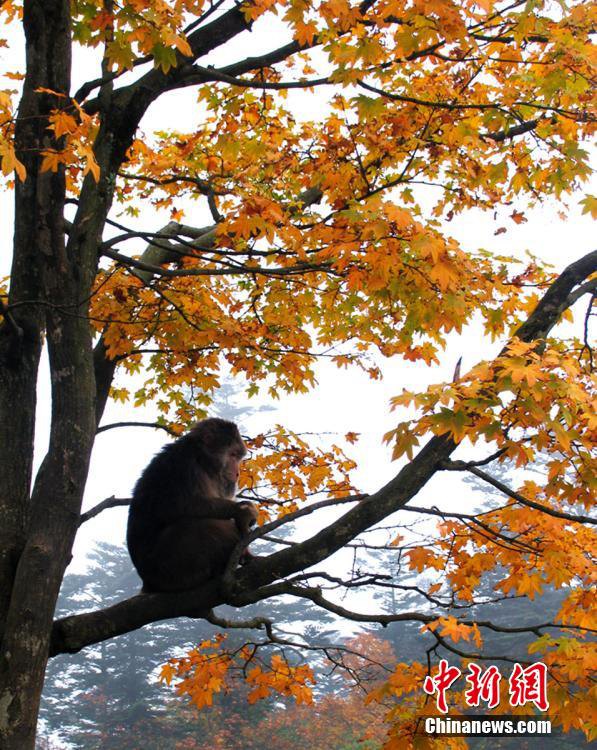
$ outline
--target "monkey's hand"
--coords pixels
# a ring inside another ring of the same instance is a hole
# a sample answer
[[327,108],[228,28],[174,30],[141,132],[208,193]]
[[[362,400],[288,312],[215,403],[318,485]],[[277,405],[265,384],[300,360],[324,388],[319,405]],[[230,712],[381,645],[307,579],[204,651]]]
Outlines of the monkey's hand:
[[254,526],[257,520],[258,514],[256,506],[251,501],[241,501],[235,505],[237,505],[235,516],[235,522],[238,530],[241,536],[248,534],[252,526]]
[[239,561],[239,565],[243,566],[249,564],[253,560],[261,558],[259,555],[256,555],[249,550],[247,547],[243,552],[241,556]]

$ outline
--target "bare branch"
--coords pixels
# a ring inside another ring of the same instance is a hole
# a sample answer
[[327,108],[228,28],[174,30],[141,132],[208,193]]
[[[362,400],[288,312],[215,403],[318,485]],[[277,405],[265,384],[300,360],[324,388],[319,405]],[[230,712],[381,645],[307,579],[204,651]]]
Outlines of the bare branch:
[[[305,598],[325,609],[346,619],[358,622],[366,622],[377,623],[385,627],[394,622],[419,622],[425,624],[436,622],[439,617],[435,614],[427,614],[420,612],[410,612],[395,614],[375,613],[369,614],[355,612],[328,600],[322,594],[320,588],[313,588],[281,584],[277,587],[277,594],[284,593],[300,598]],[[509,627],[496,624],[488,620],[483,621],[462,619],[460,623],[470,626],[474,625],[497,632],[514,634],[519,633],[533,633],[540,637],[542,629],[550,628],[561,629],[561,625],[550,622],[518,627]]]
[[124,427],[145,427],[164,430],[171,436],[178,437],[178,434],[168,426],[155,422],[124,422],[112,423],[100,426],[96,431],[97,434],[113,429]]
[[496,460],[502,456],[506,451],[505,447],[497,451],[484,459],[474,461],[462,462],[464,461],[457,462],[462,465],[466,464],[466,468],[473,467],[477,467],[486,465]]
[[274,268],[267,268],[240,264],[236,265],[210,269],[202,268],[180,269],[166,269],[143,261],[130,258],[103,246],[102,254],[130,267],[148,272],[155,276],[164,277],[216,276],[229,275],[240,275],[285,276],[324,271],[328,273],[333,273],[331,263],[312,264],[308,263],[298,263],[293,266]]
[[597,525],[597,519],[588,516],[571,514],[544,505],[531,500],[510,488],[502,482],[476,467],[464,462],[455,461],[453,462],[447,461],[442,465],[442,469],[453,471],[469,471],[481,479],[515,500],[521,504],[539,511],[554,517],[578,523]]
[[130,505],[131,499],[129,498],[116,498],[115,496],[111,496],[98,504],[85,513],[82,513],[79,519],[79,526],[95,517],[105,510],[110,508],[127,506]]
[[265,629],[269,636],[272,631],[273,623],[271,619],[263,617],[255,617],[249,620],[229,620],[218,616],[212,610],[206,615],[205,619],[212,624],[224,629]]

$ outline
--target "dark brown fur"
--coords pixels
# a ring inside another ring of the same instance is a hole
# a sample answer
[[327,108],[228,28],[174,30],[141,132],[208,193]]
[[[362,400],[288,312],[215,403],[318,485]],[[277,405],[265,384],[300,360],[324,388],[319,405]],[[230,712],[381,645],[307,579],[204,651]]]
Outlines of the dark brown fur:
[[134,489],[128,518],[127,542],[131,558],[143,582],[143,591],[177,591],[191,589],[222,573],[234,548],[256,520],[256,510],[252,503],[234,501],[239,464],[246,450],[235,423],[212,417],[200,422],[188,433],[162,449],[145,468]]

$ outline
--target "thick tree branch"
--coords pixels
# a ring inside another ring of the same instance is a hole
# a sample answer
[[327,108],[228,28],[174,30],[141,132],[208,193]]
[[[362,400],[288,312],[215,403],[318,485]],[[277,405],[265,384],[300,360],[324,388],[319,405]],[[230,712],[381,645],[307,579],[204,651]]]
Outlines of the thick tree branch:
[[[65,618],[55,623],[51,647],[52,654],[68,651],[77,651],[86,646],[135,629],[153,621],[181,616],[204,617],[211,608],[223,603],[243,606],[283,590],[286,583],[273,584],[275,581],[314,565],[330,556],[370,527],[407,505],[449,458],[458,445],[449,436],[434,436],[409,463],[387,484],[377,492],[362,501],[334,522],[310,538],[266,557],[256,559],[237,571],[233,582],[224,587],[222,578],[211,581],[197,590],[176,595],[141,595],[103,610]],[[526,341],[545,336],[558,321],[574,288],[596,269],[597,251],[569,265],[549,288],[525,324],[515,334]],[[523,628],[504,632],[529,632]]]
[[566,302],[566,308],[570,307],[574,304],[583,296],[586,294],[590,294],[594,295],[597,291],[597,279],[594,279],[583,284],[570,294]]
[[541,119],[538,118],[523,122],[504,131],[495,132],[482,134],[481,136],[497,142],[502,142],[508,139],[533,131],[539,123]]
[[194,591],[181,594],[140,594],[103,610],[62,618],[54,623],[49,653],[50,657],[62,653],[75,653],[90,644],[102,641],[130,632],[150,623],[184,616],[192,618],[205,618],[214,607],[222,603],[222,598],[218,588],[218,580],[214,580]]
[[[176,52],[178,66],[173,67],[165,74],[159,67],[151,70],[129,85],[114,91],[114,99],[123,117],[128,109],[132,128],[136,130],[141,118],[151,103],[164,92],[186,85],[185,79],[192,62],[206,55],[245,31],[251,28],[252,23],[247,20],[239,5],[235,6],[210,23],[189,34],[187,40],[192,51],[192,56],[188,57]],[[99,97],[85,104],[85,110],[92,115],[100,110]]]
[[271,619],[263,617],[256,617],[249,620],[229,620],[218,616],[212,610],[206,615],[205,619],[212,624],[223,629],[265,629],[269,637],[272,633],[273,623]]
[[516,336],[522,340],[528,342],[546,337],[550,330],[558,321],[562,313],[576,300],[570,296],[574,289],[585,279],[597,271],[597,249],[569,265],[555,280],[548,289],[527,320],[516,332]]

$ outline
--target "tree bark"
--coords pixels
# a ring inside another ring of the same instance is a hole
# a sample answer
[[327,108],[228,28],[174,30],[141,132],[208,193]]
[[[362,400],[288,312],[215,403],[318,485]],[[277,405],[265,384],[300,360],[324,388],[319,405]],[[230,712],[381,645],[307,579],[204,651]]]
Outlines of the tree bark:
[[[85,318],[88,292],[95,270],[95,258],[66,252],[64,229],[65,178],[63,168],[55,172],[40,172],[44,149],[61,147],[48,130],[48,114],[69,100],[71,60],[70,3],[66,0],[29,0],[23,4],[27,70],[16,126],[17,153],[27,170],[27,178],[15,188],[15,216],[14,257],[8,310],[0,334],[0,355],[2,359],[0,455],[3,463],[2,532],[14,537],[3,549],[0,573],[2,638],[0,656],[0,744],[3,750],[28,750],[34,747],[38,709],[48,652],[50,627],[62,576],[70,557],[93,439],[95,419],[95,399],[90,328]],[[45,328],[52,373],[52,421],[49,450],[30,494],[36,396],[35,391],[40,350],[40,334]]]
[[[40,172],[45,149],[61,150],[48,128],[48,117],[53,110],[70,104],[71,38],[70,0],[24,0],[23,21],[26,43],[26,74],[15,130],[16,154],[27,170],[26,180],[16,183],[14,251],[10,293],[0,328],[0,468],[2,475],[0,509],[0,746],[5,750],[34,748],[36,723],[56,599],[75,537],[94,435],[105,405],[116,363],[107,359],[101,338],[94,355],[86,308],[97,267],[102,231],[112,202],[116,175],[148,104],[167,89],[179,86],[182,70],[175,68],[167,75],[155,70],[141,78],[137,83],[114,92],[110,82],[102,86],[93,106],[100,115],[100,126],[93,150],[101,171],[98,183],[88,174],[81,189],[76,215],[65,244],[64,223],[65,185],[64,170]],[[52,380],[52,418],[49,451],[31,488],[38,366],[42,333],[46,333]],[[189,38],[196,57],[250,26],[237,7]]]

